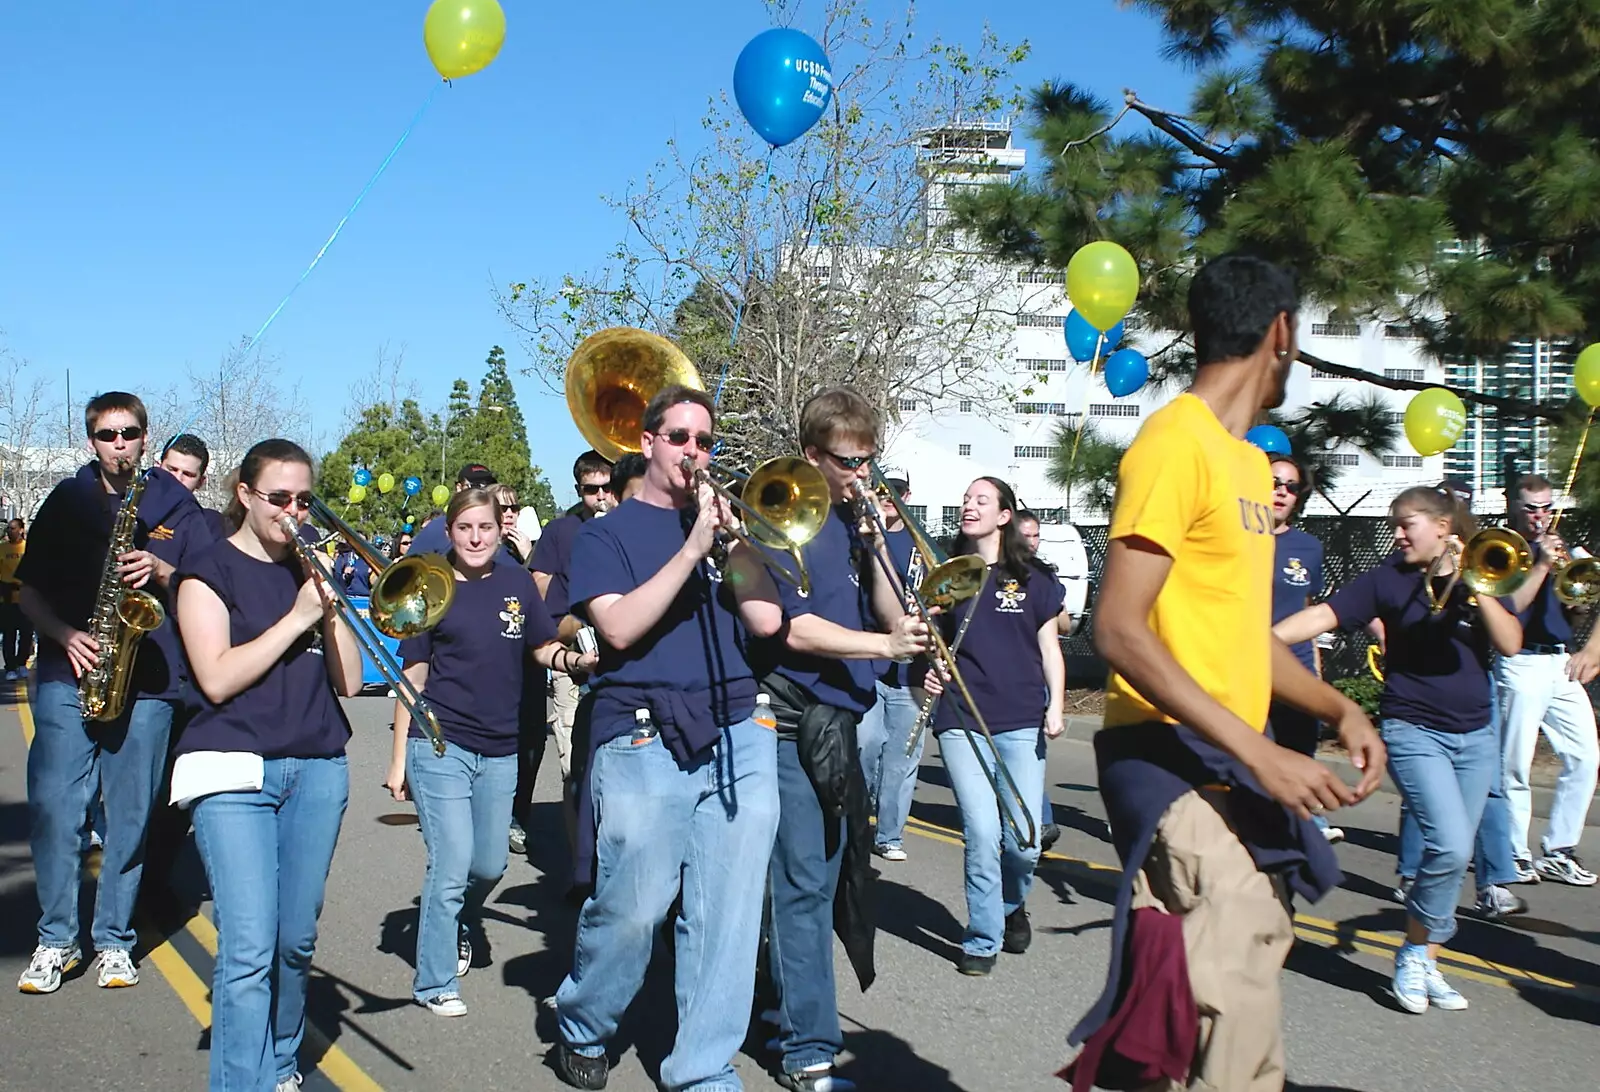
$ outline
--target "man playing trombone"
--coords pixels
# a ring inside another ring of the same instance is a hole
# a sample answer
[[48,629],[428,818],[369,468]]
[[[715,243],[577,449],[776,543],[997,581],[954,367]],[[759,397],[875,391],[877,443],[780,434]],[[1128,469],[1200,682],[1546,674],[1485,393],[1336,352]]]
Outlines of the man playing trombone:
[[746,1037],[766,878],[758,866],[770,852],[777,821],[776,738],[754,718],[758,685],[745,653],[745,638],[776,635],[783,619],[775,590],[754,551],[735,540],[720,571],[708,559],[734,521],[729,507],[702,478],[714,441],[715,406],[705,392],[673,384],[659,391],[644,410],[640,445],[648,466],[640,494],[580,529],[571,554],[570,609],[596,628],[600,661],[592,682],[591,736],[579,803],[593,801],[596,825],[579,831],[580,849],[593,836],[594,889],[580,912],[573,968],[555,996],[561,1041],[556,1048],[556,1071],[566,1085],[602,1089],[608,1077],[607,1045],[644,978],[656,932],[682,888],[682,911],[675,924],[678,1028],[674,1051],[660,1064],[663,1087],[739,1087],[731,1062]]
[[[876,678],[883,660],[908,660],[930,646],[926,625],[906,613],[897,586],[883,575],[895,568],[873,520],[859,521],[851,503],[870,474],[880,426],[878,412],[857,392],[837,386],[815,394],[800,412],[800,440],[805,459],[822,473],[832,506],[822,527],[800,552],[809,595],[786,583],[780,587],[786,621],[781,635],[763,650],[770,669],[763,679],[778,720],[778,787],[781,814],[770,866],[772,909],[768,936],[772,980],[776,989],[783,1086],[800,1092],[851,1087],[831,1075],[833,1062],[842,1047],[833,970],[834,903],[843,867],[850,869],[847,885],[866,884],[871,874],[866,792],[855,737],[856,722],[876,701]],[[865,988],[871,981],[871,922],[847,912],[843,940]],[[858,911],[862,904],[852,897],[846,905]]]

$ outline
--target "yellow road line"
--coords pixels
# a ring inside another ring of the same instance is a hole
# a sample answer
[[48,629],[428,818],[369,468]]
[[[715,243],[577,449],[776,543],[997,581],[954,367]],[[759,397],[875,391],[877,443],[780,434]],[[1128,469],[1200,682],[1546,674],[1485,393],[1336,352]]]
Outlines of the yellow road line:
[[[148,958],[202,1028],[210,1028],[212,1016],[208,986],[184,957],[165,939],[148,953]],[[317,1069],[343,1092],[383,1092],[382,1087],[308,1020],[305,1037],[313,1051],[322,1054]],[[202,914],[195,913],[183,927],[214,960],[217,953],[217,933],[214,924]],[[14,708],[18,713],[25,742],[30,748],[36,732],[31,706],[24,690]],[[99,856],[90,857],[89,871],[98,879]]]
[[[1454,974],[1470,980],[1513,989],[1519,984],[1573,992],[1600,1001],[1600,989],[1586,984],[1572,982],[1460,952],[1445,950],[1439,956]],[[1332,920],[1305,914],[1295,914],[1295,932],[1299,938],[1323,947],[1346,949],[1383,957],[1393,957],[1404,939],[1398,935],[1350,928]],[[961,831],[909,817],[905,828],[923,837],[955,846],[964,846]],[[1043,859],[1062,862],[1094,871],[1120,873],[1120,867],[1086,860],[1050,851],[1042,854]]]

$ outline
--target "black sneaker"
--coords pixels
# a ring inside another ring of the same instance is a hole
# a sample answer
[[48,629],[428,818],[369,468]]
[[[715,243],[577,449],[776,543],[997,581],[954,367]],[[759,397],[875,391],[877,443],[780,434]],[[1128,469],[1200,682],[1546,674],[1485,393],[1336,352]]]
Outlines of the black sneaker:
[[997,956],[993,955],[984,956],[976,955],[963,951],[957,962],[957,970],[964,975],[973,976],[985,976],[991,973],[997,962]]
[[1032,935],[1031,926],[1025,908],[1020,907],[1005,918],[1002,951],[1011,954],[1021,954],[1026,952],[1031,943]]
[[606,1088],[609,1072],[609,1062],[604,1054],[592,1058],[579,1054],[567,1044],[561,1043],[557,1048],[555,1067],[557,1074],[563,1082],[572,1087],[587,1090],[600,1090]]
[[777,1076],[777,1082],[780,1086],[793,1092],[854,1092],[856,1086],[854,1082],[833,1075],[831,1065],[824,1064],[793,1072],[785,1072]]
[[1040,853],[1049,852],[1061,837],[1061,829],[1058,824],[1052,822],[1044,826],[1040,838]]

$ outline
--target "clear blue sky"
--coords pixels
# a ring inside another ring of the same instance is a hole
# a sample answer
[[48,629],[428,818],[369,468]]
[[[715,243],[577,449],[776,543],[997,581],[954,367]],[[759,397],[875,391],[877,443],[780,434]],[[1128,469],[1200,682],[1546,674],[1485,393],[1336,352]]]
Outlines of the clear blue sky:
[[[0,5],[0,150],[0,326],[12,351],[58,381],[70,367],[75,401],[94,389],[164,387],[190,364],[205,369],[266,320],[437,80],[420,43],[426,0],[281,0],[275,3],[49,3]],[[645,173],[671,136],[692,140],[708,97],[727,86],[741,45],[769,24],[759,0],[558,4],[505,0],[508,42],[491,69],[447,88],[338,241],[269,332],[263,346],[307,392],[322,440],[333,441],[352,377],[372,365],[378,346],[404,347],[407,371],[435,407],[459,374],[475,386],[490,345],[504,344],[515,368],[526,362],[491,300],[491,285],[594,268],[621,231],[599,198]],[[975,43],[987,16],[1003,39],[1034,43],[1021,83],[1068,77],[1114,99],[1124,85],[1159,105],[1183,103],[1190,75],[1162,58],[1155,22],[1110,0],[984,5],[965,0],[919,0],[921,34]],[[526,377],[518,381],[535,454],[559,491],[580,444],[561,399]],[[820,4],[798,4],[797,28]]]

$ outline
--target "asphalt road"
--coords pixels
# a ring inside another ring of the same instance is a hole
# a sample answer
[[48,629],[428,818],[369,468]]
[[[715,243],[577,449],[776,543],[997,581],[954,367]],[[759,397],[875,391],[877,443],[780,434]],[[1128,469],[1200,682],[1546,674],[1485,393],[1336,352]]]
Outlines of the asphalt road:
[[[1468,1012],[1405,1016],[1384,994],[1402,912],[1389,898],[1397,800],[1382,794],[1339,819],[1351,840],[1339,850],[1348,874],[1343,888],[1303,913],[1283,988],[1292,1089],[1373,1092],[1593,1089],[1600,1066],[1600,889],[1523,888],[1533,912],[1505,927],[1467,921],[1453,947],[1448,971],[1472,1003]],[[438,1019],[408,1000],[423,852],[411,806],[394,804],[379,784],[387,750],[388,702],[376,697],[352,701],[351,799],[329,885],[309,1004],[316,1029],[303,1057],[309,1090],[557,1089],[547,1058],[554,1023],[545,1004],[565,973],[575,912],[563,901],[563,839],[548,775],[538,794],[532,860],[516,858],[489,906],[490,959],[463,980],[466,1019]],[[841,1071],[867,1090],[987,1091],[1064,1089],[1052,1075],[1066,1059],[1065,1034],[1099,991],[1105,965],[1114,871],[1088,745],[1068,738],[1052,746],[1049,784],[1065,836],[1042,866],[1030,902],[1036,941],[1025,957],[1006,956],[989,979],[964,979],[952,967],[963,919],[958,818],[936,754],[925,759],[906,863],[882,865],[878,982],[862,995],[841,957],[838,968],[846,1050]],[[203,914],[169,935],[146,934],[138,989],[102,992],[80,974],[48,997],[24,996],[0,985],[0,1088],[162,1090],[205,1087],[212,929]],[[25,766],[27,711],[0,702],[0,975],[13,982],[32,951],[36,912],[26,837]],[[644,1092],[670,1044],[673,1027],[669,954],[660,953],[623,1030],[610,1088]],[[758,1033],[736,1063],[749,1089],[773,1088]]]

